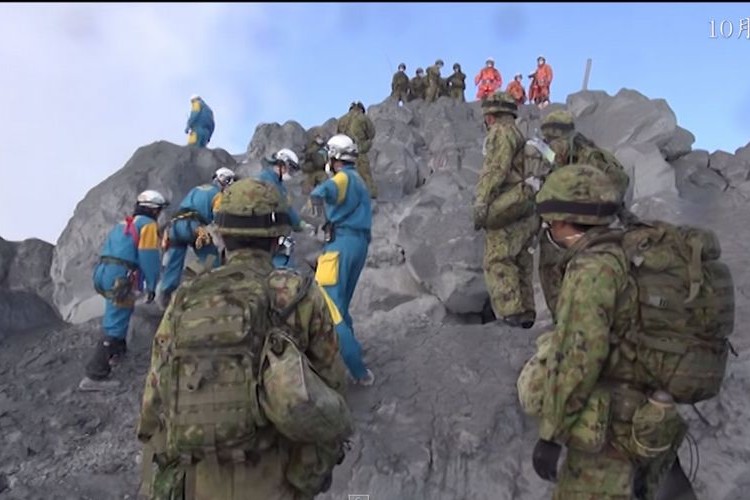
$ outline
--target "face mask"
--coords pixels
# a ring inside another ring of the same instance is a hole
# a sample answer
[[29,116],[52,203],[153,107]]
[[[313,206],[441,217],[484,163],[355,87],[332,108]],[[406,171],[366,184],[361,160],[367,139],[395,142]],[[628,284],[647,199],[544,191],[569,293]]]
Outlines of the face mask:
[[283,181],[288,181],[292,179],[292,178],[291,174],[287,173],[283,173],[285,174],[282,174],[281,179]]

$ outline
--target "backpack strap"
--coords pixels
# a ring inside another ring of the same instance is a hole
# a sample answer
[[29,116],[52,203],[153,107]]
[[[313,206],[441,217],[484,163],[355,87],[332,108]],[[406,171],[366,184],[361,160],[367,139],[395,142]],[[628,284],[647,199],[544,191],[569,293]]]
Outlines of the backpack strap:
[[[312,284],[312,278],[309,274],[304,274],[292,269],[284,269],[277,272],[289,273],[293,273],[300,278],[300,284],[296,294],[283,309],[278,309],[272,306],[273,315],[282,322],[292,313],[300,301],[304,299]],[[275,271],[270,274],[273,275]]]

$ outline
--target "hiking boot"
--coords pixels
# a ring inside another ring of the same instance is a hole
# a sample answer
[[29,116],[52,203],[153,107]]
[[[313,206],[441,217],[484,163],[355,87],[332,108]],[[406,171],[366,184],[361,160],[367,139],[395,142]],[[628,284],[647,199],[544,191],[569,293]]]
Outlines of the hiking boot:
[[111,366],[116,365],[126,353],[127,349],[126,341],[123,339],[116,339],[105,335],[97,344],[86,366],[86,376],[93,380],[102,380],[108,377],[111,371]]
[[120,363],[125,356],[127,352],[127,345],[125,339],[116,339],[107,337],[104,343],[108,350],[109,355],[108,360],[110,366],[114,366]]
[[528,329],[532,328],[535,322],[535,312],[531,311],[528,311],[523,313],[507,316],[502,320],[511,327],[520,327],[524,329]]
[[120,382],[116,380],[109,379],[95,380],[86,376],[80,381],[78,389],[84,392],[96,392],[113,390],[119,388]]
[[367,369],[366,375],[362,378],[354,381],[355,384],[365,386],[370,386],[374,385],[375,377],[373,373],[370,369]]

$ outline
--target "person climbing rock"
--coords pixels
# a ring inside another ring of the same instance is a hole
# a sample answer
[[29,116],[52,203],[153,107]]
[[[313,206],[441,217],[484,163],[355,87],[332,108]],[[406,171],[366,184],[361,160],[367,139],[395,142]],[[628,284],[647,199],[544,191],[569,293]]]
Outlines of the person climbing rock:
[[198,94],[190,97],[191,107],[191,112],[186,125],[185,132],[188,136],[188,145],[196,147],[206,147],[212,137],[215,127],[213,111]]

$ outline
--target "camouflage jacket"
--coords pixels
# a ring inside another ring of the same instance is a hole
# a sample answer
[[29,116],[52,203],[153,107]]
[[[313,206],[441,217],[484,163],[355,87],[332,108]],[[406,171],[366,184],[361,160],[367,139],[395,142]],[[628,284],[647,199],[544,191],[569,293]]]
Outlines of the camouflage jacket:
[[[346,382],[346,371],[339,353],[338,340],[327,304],[321,292],[314,283],[286,320],[294,334],[297,344],[323,379],[332,387],[343,394]],[[202,281],[215,279],[212,271],[198,276],[192,281],[185,283],[178,291],[166,311],[153,340],[150,366],[146,381],[137,431],[139,440],[146,442],[157,433],[164,431],[164,424],[168,409],[163,407],[160,392],[165,390],[160,382],[160,370],[170,354],[168,350],[174,335],[173,312],[175,305],[189,299],[192,288],[201,286]],[[257,250],[240,250],[229,253],[227,263],[219,269],[247,274],[247,279],[257,279],[257,271],[267,275],[273,270],[271,254]],[[299,275],[291,272],[278,274],[270,283],[270,297],[275,308],[282,309],[295,297],[301,283]]]
[[555,167],[578,163],[586,163],[603,171],[611,178],[623,196],[627,190],[630,179],[624,168],[614,155],[599,147],[594,142],[577,132],[550,140],[549,146],[555,153]]
[[360,154],[367,154],[371,148],[376,132],[374,124],[366,114],[360,111],[355,114],[347,124],[347,129],[344,133],[352,138],[357,145]]
[[302,168],[303,171],[308,172],[321,171],[325,169],[326,159],[325,155],[321,153],[324,152],[324,146],[319,145],[313,138],[306,147],[304,154],[304,162]]
[[392,86],[392,91],[407,91],[409,87],[409,78],[405,73],[401,71],[397,71],[393,76],[392,83],[391,88]]
[[409,85],[412,98],[420,98],[424,99],[426,94],[427,82],[425,77],[416,77],[411,79]]
[[348,134],[349,123],[356,113],[360,112],[356,109],[352,109],[338,119],[337,123],[337,127],[336,134]]
[[440,69],[436,65],[432,65],[427,68],[426,73],[426,77],[428,86],[433,85],[431,86],[440,87],[441,81]]
[[488,207],[497,196],[509,188],[525,179],[523,147],[525,143],[524,136],[516,125],[513,117],[509,115],[498,117],[497,122],[491,127],[485,141],[485,155],[482,172],[477,185],[474,203],[475,207]]
[[447,80],[449,84],[451,89],[465,89],[466,87],[465,83],[466,75],[460,71],[458,71],[449,76]]
[[[611,338],[622,338],[630,328],[632,318],[637,314],[637,289],[628,272],[629,262],[619,244],[611,242],[594,244],[570,257],[569,251],[561,265],[565,266],[563,282],[556,310],[556,325],[550,341],[551,352],[547,359],[547,372],[539,431],[540,439],[566,444],[571,429],[598,382],[608,379],[614,379],[627,382],[635,379],[634,368],[631,362],[624,358],[619,350],[610,352]],[[582,246],[582,240],[574,245]]]

